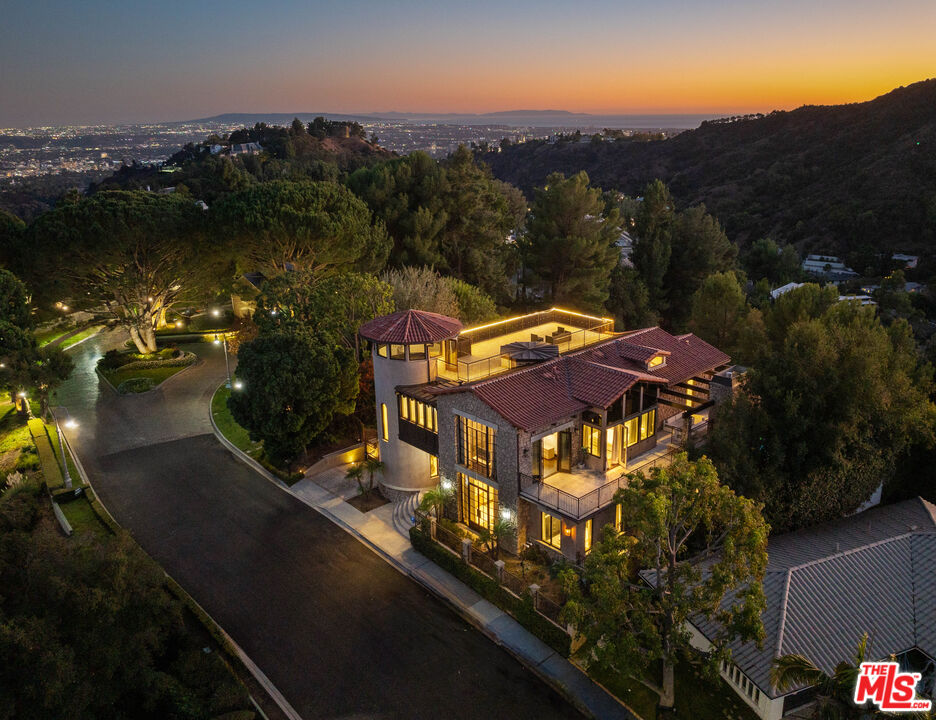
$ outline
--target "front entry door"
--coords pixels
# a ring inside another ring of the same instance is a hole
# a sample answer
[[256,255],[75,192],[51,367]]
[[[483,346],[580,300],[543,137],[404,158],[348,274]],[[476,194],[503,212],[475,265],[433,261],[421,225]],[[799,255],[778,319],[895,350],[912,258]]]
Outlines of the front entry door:
[[558,471],[563,472],[571,472],[571,452],[572,438],[571,431],[566,430],[558,433]]

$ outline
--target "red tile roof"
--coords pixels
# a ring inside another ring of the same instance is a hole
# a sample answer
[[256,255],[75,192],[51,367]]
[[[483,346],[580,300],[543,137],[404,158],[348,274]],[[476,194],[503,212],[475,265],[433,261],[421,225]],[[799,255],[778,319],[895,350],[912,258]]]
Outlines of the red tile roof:
[[[515,426],[528,431],[533,431],[591,407],[607,407],[637,382],[646,382],[673,385],[730,362],[729,356],[691,334],[676,338],[660,328],[647,328],[550,361],[480,382],[466,388]],[[660,352],[666,353],[666,364],[647,370],[645,362]]]
[[459,320],[439,314],[420,310],[406,310],[377,318],[363,325],[358,332],[365,339],[379,343],[413,344],[418,343],[432,343],[455,337],[464,328]]

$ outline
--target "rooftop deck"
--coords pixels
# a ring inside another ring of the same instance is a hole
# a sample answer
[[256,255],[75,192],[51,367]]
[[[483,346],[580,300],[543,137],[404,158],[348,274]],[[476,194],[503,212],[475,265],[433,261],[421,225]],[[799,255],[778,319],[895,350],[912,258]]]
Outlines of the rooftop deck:
[[553,309],[461,331],[459,339],[471,339],[471,354],[459,354],[456,363],[446,363],[443,358],[438,358],[438,377],[459,382],[470,382],[482,379],[511,369],[510,361],[501,355],[501,347],[510,343],[530,341],[535,339],[557,345],[560,355],[580,349],[614,336],[613,320],[581,315],[557,309]]
[[671,435],[666,435],[659,441],[654,449],[642,454],[629,463],[626,468],[620,466],[604,472],[575,469],[571,472],[558,472],[536,483],[522,481],[526,478],[521,478],[521,496],[547,507],[551,508],[572,519],[581,519],[612,503],[617,490],[626,486],[627,474],[639,471],[649,472],[652,467],[669,465],[678,446]]

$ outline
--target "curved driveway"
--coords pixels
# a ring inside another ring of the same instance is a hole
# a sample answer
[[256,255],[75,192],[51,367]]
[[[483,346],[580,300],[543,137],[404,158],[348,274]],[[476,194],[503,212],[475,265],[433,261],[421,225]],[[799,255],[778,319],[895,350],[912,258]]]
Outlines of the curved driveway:
[[145,395],[118,397],[95,376],[94,363],[104,350],[123,341],[118,333],[104,333],[72,350],[76,373],[58,392],[56,402],[80,423],[67,435],[105,505],[151,555],[221,624],[304,718],[388,719],[435,718],[580,718],[574,710],[510,656],[464,622],[438,600],[314,510],[258,475],[223,448],[213,435],[208,415],[210,398],[225,374],[222,351],[208,343],[192,347],[204,360]]

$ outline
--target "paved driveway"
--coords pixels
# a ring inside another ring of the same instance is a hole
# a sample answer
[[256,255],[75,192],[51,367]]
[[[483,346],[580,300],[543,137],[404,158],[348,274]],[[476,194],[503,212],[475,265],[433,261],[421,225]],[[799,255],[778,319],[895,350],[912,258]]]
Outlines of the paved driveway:
[[221,350],[209,344],[193,347],[205,360],[146,395],[118,397],[100,383],[93,371],[95,358],[122,337],[107,333],[75,348],[76,374],[58,393],[57,403],[80,423],[68,436],[106,506],[137,540],[223,626],[304,718],[579,718],[575,710],[508,655],[421,588],[318,513],[256,474],[221,446],[211,432],[207,402],[225,374]]

